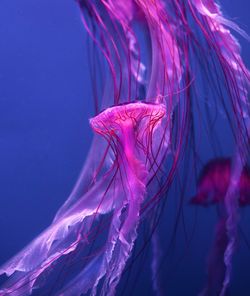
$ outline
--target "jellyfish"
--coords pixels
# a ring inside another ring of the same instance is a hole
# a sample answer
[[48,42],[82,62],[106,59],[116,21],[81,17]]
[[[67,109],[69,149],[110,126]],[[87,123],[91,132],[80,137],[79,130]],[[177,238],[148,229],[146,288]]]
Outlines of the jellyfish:
[[[219,6],[212,0],[93,0],[77,0],[83,25],[89,36],[86,48],[89,52],[89,74],[92,79],[93,93],[89,100],[94,107],[93,117],[89,122],[94,134],[91,146],[81,173],[71,194],[58,210],[51,224],[22,251],[4,264],[0,269],[0,274],[4,273],[9,277],[0,289],[0,294],[23,295],[42,292],[47,295],[72,295],[91,294],[114,295],[135,248],[136,240],[140,235],[139,226],[147,221],[151,227],[143,246],[148,245],[156,229],[172,185],[178,177],[178,172],[189,160],[193,164],[188,166],[192,173],[199,158],[199,135],[208,136],[211,145],[215,140],[212,116],[223,113],[230,131],[234,153],[230,184],[227,194],[232,198],[225,200],[228,217],[226,224],[228,237],[232,244],[235,230],[230,229],[230,220],[235,213],[228,200],[234,201],[235,191],[248,156],[249,127],[249,103],[248,99],[249,73],[240,55],[240,46],[232,34],[233,31],[247,38],[247,34],[234,23],[224,17]],[[156,258],[152,258],[153,285],[157,288],[155,277],[160,264]],[[157,242],[153,243],[153,257],[161,253]],[[228,264],[232,254],[227,252]],[[139,258],[140,251],[134,257]]]
[[[208,259],[208,273],[206,285],[200,295],[224,295],[228,292],[229,284],[224,288],[224,284],[227,266],[224,261],[224,257],[229,241],[227,233],[227,212],[225,209],[225,198],[227,198],[227,191],[230,184],[230,180],[232,165],[231,158],[218,158],[210,161],[203,169],[198,182],[197,195],[191,199],[191,204],[207,207],[212,205],[216,205],[218,210],[219,220],[217,223],[215,234],[215,240]],[[250,173],[249,168],[245,166],[241,173],[237,190],[235,194],[237,197],[237,203],[230,205],[236,208],[235,212],[237,213],[231,223],[235,225],[230,226],[236,229],[238,224],[239,216],[239,212],[238,207],[244,207],[250,205]],[[235,233],[234,244],[232,252],[234,252],[236,248],[237,237],[237,233]]]
[[[101,278],[105,277],[101,291],[101,295],[114,294],[117,283],[118,283],[127,260],[130,254],[137,235],[137,231],[140,215],[140,208],[146,193],[146,181],[150,178],[149,169],[158,164],[154,144],[154,132],[160,124],[166,113],[165,105],[136,102],[127,104],[119,105],[109,108],[90,120],[90,125],[95,132],[105,138],[112,148],[113,154],[112,164],[103,179],[99,180],[85,196],[69,210],[57,220],[43,233],[37,238],[2,269],[8,274],[12,274],[15,270],[21,272],[23,278],[9,288],[5,288],[2,292],[13,295],[28,294],[36,287],[36,283],[41,275],[63,256],[76,250],[79,244],[87,243],[89,229],[94,219],[101,215],[112,214],[109,230],[105,244],[105,252],[101,249],[95,257],[87,265],[58,295],[79,295],[91,289],[93,296]],[[127,209],[126,215],[123,213]]]

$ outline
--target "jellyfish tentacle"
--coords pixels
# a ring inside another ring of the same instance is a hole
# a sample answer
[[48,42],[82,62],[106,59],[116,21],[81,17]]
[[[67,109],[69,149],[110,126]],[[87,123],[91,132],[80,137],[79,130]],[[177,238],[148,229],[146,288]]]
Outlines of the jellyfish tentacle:
[[231,276],[232,270],[232,260],[236,245],[238,232],[238,224],[239,216],[238,212],[239,204],[239,189],[241,174],[242,176],[243,166],[242,160],[240,154],[236,154],[233,161],[231,168],[231,173],[230,182],[225,198],[225,205],[227,214],[226,227],[227,234],[228,238],[228,243],[224,255],[224,261],[226,268],[226,270],[222,288],[220,292],[220,296],[224,296],[227,290],[230,283]]
[[162,250],[160,244],[160,239],[158,231],[155,229],[152,236],[152,261],[151,265],[152,277],[153,287],[154,291],[157,296],[161,296],[164,295],[162,288],[162,284],[159,277],[160,263],[162,259]]
[[201,296],[216,295],[220,292],[223,285],[226,269],[224,262],[224,254],[227,247],[228,241],[226,230],[226,218],[222,216],[216,226],[215,236],[215,240],[212,249],[208,258],[208,278],[207,283],[204,289],[199,295]]

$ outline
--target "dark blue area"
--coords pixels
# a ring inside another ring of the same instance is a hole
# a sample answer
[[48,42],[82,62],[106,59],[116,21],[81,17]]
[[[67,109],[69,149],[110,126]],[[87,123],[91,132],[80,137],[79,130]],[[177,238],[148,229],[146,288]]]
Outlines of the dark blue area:
[[[79,174],[91,143],[92,133],[89,127],[88,120],[93,114],[92,94],[90,86],[86,42],[86,33],[81,22],[77,5],[74,0],[0,0],[0,7],[0,185],[0,232],[1,238],[0,265],[15,254],[46,227],[50,224],[56,211],[68,196]],[[180,266],[166,279],[169,283],[170,295],[196,295],[203,283],[206,257],[212,233],[211,228],[215,222],[215,214],[210,208],[209,211],[199,211],[194,240],[191,245],[191,255],[184,258]],[[245,244],[237,254],[235,259],[232,295],[242,296],[250,294],[250,283],[248,277],[250,273],[250,251]],[[250,2],[246,0],[223,0],[222,5],[227,16],[233,17],[242,28],[250,33]],[[249,44],[239,36],[243,49],[242,55],[246,63],[250,67],[250,57]],[[137,293],[149,296],[149,281],[143,285],[143,280],[147,277],[142,277],[142,283]],[[242,220],[249,224],[250,209],[245,209]],[[186,217],[193,215],[193,210],[189,210]],[[250,238],[249,225],[245,231]],[[166,232],[168,227],[166,219]]]
[[74,1],[36,1],[2,1],[0,5],[1,26],[0,31],[1,44],[0,65],[0,146],[1,152],[0,156],[1,202],[0,213],[1,245],[0,261],[2,262],[14,254],[50,223],[53,216],[58,208],[68,196],[81,170],[91,139],[91,132],[87,121],[92,112],[90,101],[91,94],[85,45],[86,35],[80,20],[78,9]]

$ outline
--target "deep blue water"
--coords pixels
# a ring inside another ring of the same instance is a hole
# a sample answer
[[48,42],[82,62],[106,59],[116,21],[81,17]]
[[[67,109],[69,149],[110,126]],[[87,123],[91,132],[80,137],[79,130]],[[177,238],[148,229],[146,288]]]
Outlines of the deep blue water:
[[[0,0],[0,7],[0,201],[0,265],[12,256],[49,225],[56,211],[68,196],[79,174],[89,148],[92,136],[88,121],[92,114],[91,93],[86,50],[86,34],[79,17],[78,8],[74,0]],[[196,295],[202,286],[205,275],[205,262],[210,240],[210,233],[215,221],[215,215],[212,210],[206,211],[200,210],[194,239],[191,245],[190,255],[185,258],[181,265],[169,280],[169,295]],[[243,242],[235,257],[232,287],[232,295],[239,296],[250,295],[250,251]],[[227,15],[232,17],[250,34],[250,2],[246,0],[223,0],[222,4]],[[246,64],[250,67],[250,50],[247,42],[239,38],[243,48],[242,53]],[[250,209],[244,209],[245,232],[250,240]],[[143,295],[150,295],[146,282],[144,290],[141,284],[136,293]],[[189,210],[187,217],[191,216],[193,212]]]

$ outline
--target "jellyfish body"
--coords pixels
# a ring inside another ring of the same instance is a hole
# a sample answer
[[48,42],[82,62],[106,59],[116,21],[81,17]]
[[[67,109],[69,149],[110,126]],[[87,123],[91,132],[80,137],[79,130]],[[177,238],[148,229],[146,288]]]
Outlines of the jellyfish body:
[[[244,167],[240,175],[236,190],[234,192],[235,196],[230,206],[234,208],[233,212],[237,213],[231,221],[230,219],[230,228],[234,229],[234,236],[233,238],[234,244],[231,250],[230,262],[227,262],[225,256],[229,243],[232,238],[228,236],[228,212],[225,203],[225,199],[228,198],[228,190],[230,186],[232,171],[232,161],[228,158],[223,158],[210,161],[203,169],[198,182],[197,194],[191,201],[190,203],[206,207],[215,204],[218,206],[219,216],[219,221],[217,224],[215,234],[215,240],[212,249],[208,258],[208,276],[206,286],[200,295],[225,295],[228,291],[231,276],[232,256],[235,250],[237,238],[238,210],[238,206],[243,207],[250,204],[250,173],[248,167]],[[230,265],[230,275],[227,270]],[[225,279],[229,282],[225,285]]]
[[116,287],[126,263],[130,255],[137,235],[140,213],[140,207],[146,194],[146,183],[149,177],[148,168],[154,165],[154,158],[153,135],[165,114],[165,105],[148,104],[137,102],[113,107],[106,110],[90,120],[90,124],[94,131],[106,138],[113,151],[113,162],[103,178],[98,182],[74,206],[55,222],[18,255],[2,267],[1,271],[11,276],[15,271],[19,273],[13,285],[13,281],[2,290],[2,294],[9,293],[13,295],[30,294],[32,290],[39,287],[39,279],[48,272],[52,272],[53,266],[63,256],[77,251],[79,245],[86,245],[91,234],[91,228],[93,221],[101,215],[111,214],[111,220],[107,238],[102,249],[98,251],[94,259],[89,261],[80,273],[60,291],[57,295],[79,295],[90,290],[94,296],[100,280],[104,277],[101,290],[102,295],[114,295]]
[[[192,204],[199,204],[204,206],[208,206],[214,204],[224,203],[225,196],[229,187],[231,178],[232,161],[228,158],[221,158],[210,161],[203,169],[199,178],[198,183],[197,194],[192,200]],[[241,174],[238,186],[238,192],[236,193],[238,196],[238,201],[240,206],[248,205],[250,202],[250,173],[248,167],[244,167]]]

